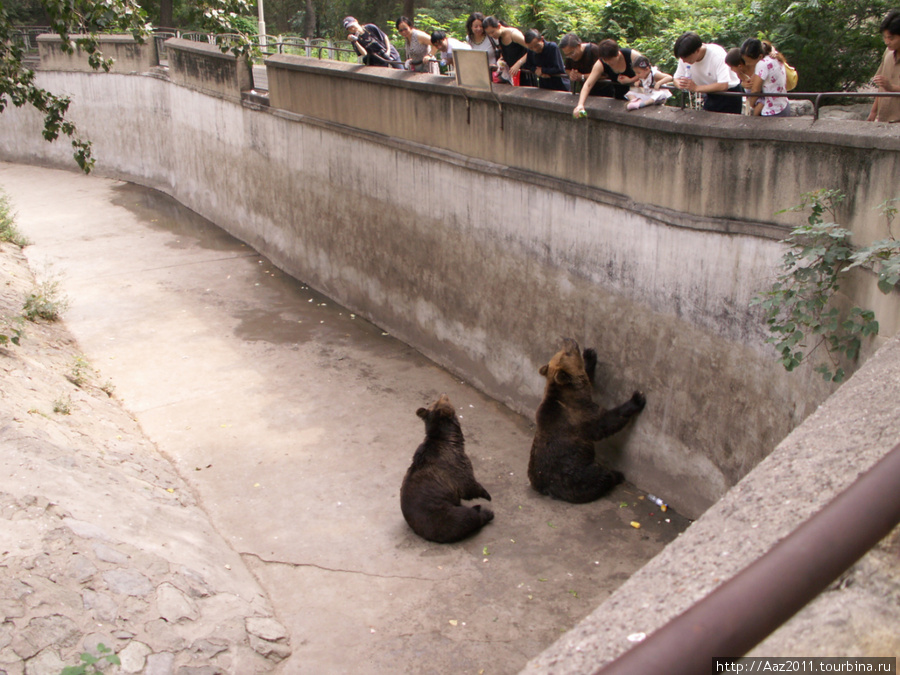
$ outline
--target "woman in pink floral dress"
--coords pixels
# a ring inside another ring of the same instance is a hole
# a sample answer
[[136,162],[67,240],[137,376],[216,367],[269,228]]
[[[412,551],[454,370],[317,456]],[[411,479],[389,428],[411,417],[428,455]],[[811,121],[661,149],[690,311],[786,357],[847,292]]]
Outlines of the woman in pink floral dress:
[[[754,94],[783,94],[787,92],[786,83],[786,75],[782,57],[775,50],[771,43],[752,38],[744,41],[740,51],[744,63],[752,68],[754,73],[750,82],[750,92]],[[749,102],[753,115],[790,117],[790,105],[787,96],[751,96]]]

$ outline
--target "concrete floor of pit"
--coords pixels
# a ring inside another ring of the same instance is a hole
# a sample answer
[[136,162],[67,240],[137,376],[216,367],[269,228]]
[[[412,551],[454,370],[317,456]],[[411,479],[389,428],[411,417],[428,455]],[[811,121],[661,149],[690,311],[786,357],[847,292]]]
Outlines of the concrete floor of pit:
[[[71,305],[64,318],[89,362],[114,384],[116,395],[193,489],[213,523],[240,555],[270,597],[280,620],[290,631],[293,654],[277,668],[280,673],[514,673],[599,604],[622,582],[686,528],[689,522],[671,511],[662,513],[627,482],[599,502],[574,506],[541,496],[530,490],[526,473],[533,423],[484,395],[375,326],[275,268],[267,259],[162,193],[120,181],[31,166],[0,164],[0,185],[12,199],[19,229],[33,242],[25,251],[38,277],[56,276]],[[457,407],[476,476],[492,495],[496,519],[474,537],[455,545],[438,545],[420,539],[409,530],[399,510],[399,485],[425,429],[414,411],[446,393]],[[555,350],[558,336],[547,336],[547,357]]]

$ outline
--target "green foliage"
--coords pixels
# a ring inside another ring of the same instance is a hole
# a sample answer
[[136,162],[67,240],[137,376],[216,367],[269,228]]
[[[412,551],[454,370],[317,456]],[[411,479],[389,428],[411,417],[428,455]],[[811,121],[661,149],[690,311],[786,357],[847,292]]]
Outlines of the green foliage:
[[67,376],[67,379],[81,389],[87,382],[88,374],[91,370],[89,362],[83,356],[79,355],[74,358],[73,364]]
[[239,57],[259,57],[258,49],[254,48],[251,37],[258,33],[258,22],[252,18],[253,10],[248,0],[202,0],[199,2],[191,3],[185,15],[187,21],[198,30],[216,35],[216,43],[223,52],[230,52]]
[[[35,84],[34,71],[24,65],[23,53],[14,36],[13,17],[4,4],[0,4],[0,113],[11,103],[18,108],[29,104],[44,116],[43,137],[50,142],[56,140],[61,133],[70,138],[75,161],[84,172],[89,172],[94,164],[89,143],[78,137],[76,126],[66,117],[71,100],[67,97],[53,94]],[[62,40],[62,48],[69,54],[78,50],[87,55],[91,68],[109,70],[112,60],[103,57],[99,47],[98,33],[111,30],[131,33],[140,41],[150,31],[140,7],[132,0],[42,0],[41,6],[49,20],[50,27]]]
[[67,298],[61,295],[59,279],[48,279],[38,284],[31,292],[26,295],[23,310],[23,316],[33,322],[42,319],[48,321],[57,321],[68,307],[69,302]]
[[[43,136],[48,142],[56,141],[61,133],[71,140],[74,159],[83,172],[89,173],[94,165],[90,142],[79,137],[76,126],[67,116],[71,100],[66,96],[53,94],[35,83],[34,71],[25,65],[23,51],[17,40],[14,21],[24,15],[31,17],[39,13],[30,11],[26,13],[7,9],[7,3],[0,2],[0,113],[11,103],[18,108],[29,104],[44,116]],[[100,49],[99,34],[108,32],[129,33],[142,43],[152,30],[145,13],[136,0],[40,0],[39,6],[52,31],[61,37],[63,50],[67,53],[79,52],[86,55],[90,66],[97,70],[109,71],[113,60],[105,57]],[[252,13],[248,0],[204,0],[190,5],[190,11],[196,15],[200,29],[217,34],[232,34],[217,41],[221,48],[239,55],[252,53],[251,41],[240,34],[241,18]]]
[[59,675],[95,675],[103,672],[105,666],[110,664],[121,665],[120,658],[102,643],[97,645],[97,650],[100,656],[96,657],[87,652],[83,652],[80,656],[81,664],[64,668]]
[[516,22],[524,28],[534,28],[541,31],[547,40],[557,41],[565,34],[571,32],[575,33],[584,40],[595,40],[601,37],[603,5],[597,2],[585,2],[581,0],[527,0],[519,6],[515,16]]
[[[71,415],[71,398],[66,395],[54,400],[53,405],[53,412],[58,414],[67,415]],[[75,670],[69,671],[64,670],[63,673],[101,672],[96,670],[88,671]],[[71,667],[75,669],[79,667]]]
[[[626,34],[631,46],[650,58],[663,72],[673,73],[678,63],[673,53],[673,45],[681,34],[688,31],[696,32],[703,41],[719,44],[727,49],[741,44],[743,39],[750,36],[740,24],[743,9],[749,5],[749,0],[738,0],[726,3],[719,0],[701,0],[695,3],[677,2],[661,6],[654,10],[656,29],[648,32],[639,32],[632,38],[630,32]],[[626,29],[632,25],[640,25],[640,17],[631,18],[613,16],[609,18]],[[609,30],[616,30],[611,23]]]
[[842,91],[851,89],[868,82],[876,70],[880,55],[884,48],[878,28],[881,20],[894,3],[885,0],[766,0],[752,3],[742,14],[742,27],[746,37],[765,37],[773,42],[800,74],[798,91]]
[[12,208],[8,196],[0,190],[0,241],[12,243],[22,249],[30,243],[27,238],[18,231],[15,222],[15,216],[12,212]]
[[4,347],[11,344],[18,346],[22,337],[24,336],[24,329],[21,327],[24,321],[23,317],[0,317],[0,347]]
[[47,25],[48,21],[46,13],[38,0],[19,0],[16,2],[8,3],[8,12],[11,19],[16,25]]
[[[810,210],[806,225],[795,228],[784,242],[788,247],[782,259],[782,270],[772,288],[757,295],[750,304],[762,307],[771,336],[766,341],[774,345],[786,370],[791,371],[820,346],[824,347],[830,359],[815,369],[828,381],[841,382],[846,374],[841,364],[856,361],[863,339],[877,335],[879,327],[873,311],[857,307],[842,311],[834,302],[842,276],[849,269],[862,265],[873,268],[879,275],[879,289],[885,293],[892,292],[900,281],[900,244],[893,237],[858,250],[850,242],[851,233],[834,222],[835,211],[845,196],[838,190],[818,190],[802,195],[802,203],[789,211]],[[891,200],[882,205],[882,210],[888,219],[888,231],[896,211]]]
[[655,35],[660,27],[658,21],[666,14],[666,8],[661,2],[642,0],[611,0],[602,7],[601,22],[602,30],[624,44],[630,44],[641,37]]
[[878,287],[881,292],[887,294],[900,284],[900,242],[894,237],[892,229],[893,221],[899,211],[896,204],[900,202],[900,198],[894,198],[885,201],[878,207],[887,220],[888,239],[877,241],[855,252],[852,257],[853,261],[848,269],[861,265],[871,268],[878,276]]

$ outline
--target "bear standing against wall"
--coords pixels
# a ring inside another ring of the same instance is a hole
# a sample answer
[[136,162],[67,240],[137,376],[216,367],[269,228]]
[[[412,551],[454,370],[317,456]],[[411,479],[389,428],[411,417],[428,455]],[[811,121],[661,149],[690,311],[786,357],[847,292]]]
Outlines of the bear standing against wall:
[[597,360],[595,349],[585,349],[583,355],[575,339],[566,338],[560,351],[538,371],[546,378],[544,397],[536,412],[536,430],[529,461],[528,474],[532,487],[539,492],[564,501],[579,503],[594,501],[606,493],[623,480],[623,475],[619,472],[606,469],[594,463],[595,455],[594,443],[622,429],[630,418],[643,411],[646,401],[643,393],[635,392],[629,401],[609,411],[604,411],[593,401],[592,392]]
[[465,452],[463,434],[454,408],[446,395],[442,396],[428,408],[419,408],[416,414],[425,421],[426,438],[416,451],[402,484],[400,493],[402,514],[413,531],[425,539],[440,543],[448,543],[460,540],[476,532],[493,519],[493,511],[480,505],[462,506],[460,501],[481,498],[491,500],[490,493],[475,480],[472,463]]

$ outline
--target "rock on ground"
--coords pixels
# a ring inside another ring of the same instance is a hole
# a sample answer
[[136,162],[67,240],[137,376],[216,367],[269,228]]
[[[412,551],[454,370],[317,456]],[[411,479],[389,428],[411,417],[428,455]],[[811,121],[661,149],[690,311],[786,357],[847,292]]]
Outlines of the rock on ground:
[[[81,652],[97,653],[101,644],[119,654],[122,664],[105,672],[179,674],[195,672],[252,674],[270,672],[291,650],[286,632],[274,616],[268,600],[240,558],[215,531],[178,474],[115,399],[112,385],[81,356],[77,345],[61,322],[25,322],[21,344],[0,346],[0,675],[58,675],[63,666],[79,664]],[[22,252],[12,244],[0,243],[0,319],[22,316],[24,297],[36,285]],[[10,335],[9,326],[0,320],[0,333]]]

